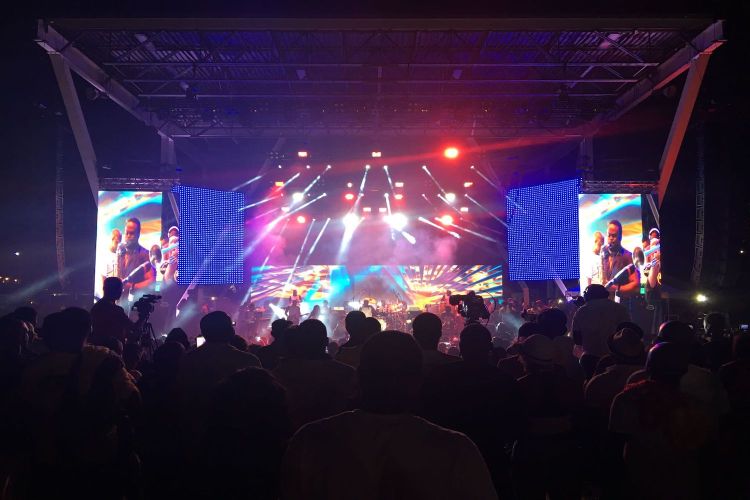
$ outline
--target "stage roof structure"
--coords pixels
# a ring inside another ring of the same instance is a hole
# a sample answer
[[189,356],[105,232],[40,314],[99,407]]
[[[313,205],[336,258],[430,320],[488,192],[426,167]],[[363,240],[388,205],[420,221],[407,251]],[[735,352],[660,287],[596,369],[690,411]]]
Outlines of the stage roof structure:
[[559,135],[574,137],[591,135],[599,125],[616,119],[687,70],[692,60],[715,50],[724,41],[723,22],[709,19],[58,19],[38,21],[37,41],[53,58],[59,83],[66,66],[140,120],[152,126],[165,138],[220,138],[318,136],[458,136],[488,139]]

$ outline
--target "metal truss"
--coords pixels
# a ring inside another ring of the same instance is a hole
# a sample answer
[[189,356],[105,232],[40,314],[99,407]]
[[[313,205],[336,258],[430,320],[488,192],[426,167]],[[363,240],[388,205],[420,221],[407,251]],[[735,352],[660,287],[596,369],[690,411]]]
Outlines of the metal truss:
[[170,191],[172,187],[180,183],[179,179],[175,178],[109,178],[103,177],[99,179],[99,190],[125,191],[129,190],[138,191]]
[[658,183],[655,181],[643,181],[639,180],[625,181],[611,181],[589,180],[584,180],[582,184],[582,192],[587,193],[619,193],[648,194],[652,193],[656,190]]

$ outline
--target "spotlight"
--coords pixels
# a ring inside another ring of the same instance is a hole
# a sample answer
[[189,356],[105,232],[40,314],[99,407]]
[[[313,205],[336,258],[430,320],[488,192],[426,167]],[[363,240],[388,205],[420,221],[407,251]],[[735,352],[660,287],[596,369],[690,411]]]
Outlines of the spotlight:
[[365,164],[365,169],[368,170],[372,167],[368,164],[366,166]]
[[353,183],[352,182],[348,182],[347,185],[348,188],[352,188],[353,187]]
[[278,168],[281,169],[283,168],[282,165],[278,165]]
[[449,147],[444,150],[444,154],[445,158],[452,159],[456,159],[459,155],[459,150],[455,147]]
[[442,224],[447,226],[453,224],[454,220],[452,216],[448,214],[446,214],[439,218],[439,220]]
[[465,213],[469,212],[469,211],[468,207],[460,207],[460,212]]
[[326,166],[326,170],[330,170],[332,167],[330,164]]
[[451,192],[445,194],[445,197],[448,202],[452,203],[455,201],[456,197],[457,196],[453,193]]
[[306,169],[310,169],[311,168],[310,165],[306,165]]
[[344,197],[347,201],[350,201],[354,199],[355,197],[353,193],[346,193]]
[[371,207],[363,207],[363,212],[369,213],[373,210],[372,209]]
[[282,187],[284,186],[284,182],[282,181],[276,181],[275,184],[276,187]]
[[404,182],[395,182],[394,185],[397,188],[403,188],[404,186]]
[[371,154],[372,158],[378,158],[382,157],[382,153],[379,151],[373,151]]
[[403,230],[407,224],[408,220],[404,214],[400,213],[394,213],[387,217],[387,222],[395,229],[399,231]]
[[387,211],[386,207],[379,207],[378,212],[381,213],[386,213]]
[[294,202],[299,202],[303,200],[304,198],[304,193],[300,192],[295,192],[294,194],[293,192],[292,198]]
[[298,215],[300,216],[297,216],[296,220],[299,224],[303,224],[306,223],[306,217],[302,215]]
[[473,186],[473,182],[467,181],[468,182],[464,182],[463,186],[465,187],[463,188],[468,188]]
[[290,211],[290,207],[288,206],[284,206],[282,207],[281,208],[282,212],[288,212]]
[[403,194],[399,193],[394,195],[394,199],[398,200],[402,200],[403,198]]
[[704,303],[708,301],[708,297],[705,295],[701,293],[700,293],[696,295],[695,300],[700,303]]
[[298,151],[297,154],[298,157],[301,158],[307,158],[308,156],[308,152],[306,151]]
[[343,217],[343,223],[347,230],[351,230],[359,224],[360,219],[357,215],[352,213],[349,213]]

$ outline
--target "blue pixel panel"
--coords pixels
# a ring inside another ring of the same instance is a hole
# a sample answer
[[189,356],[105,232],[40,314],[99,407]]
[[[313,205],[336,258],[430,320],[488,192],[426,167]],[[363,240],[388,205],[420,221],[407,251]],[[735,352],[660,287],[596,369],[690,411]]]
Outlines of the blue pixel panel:
[[580,188],[579,179],[565,181],[509,190],[507,202],[509,279],[518,280],[578,279],[580,274],[579,261],[578,195]]
[[185,186],[175,186],[172,191],[177,194],[180,214],[180,229],[178,271],[177,283],[182,284],[239,284],[243,282],[244,274],[243,258],[244,244],[244,212],[240,210],[245,204],[244,194],[239,192],[223,191]]

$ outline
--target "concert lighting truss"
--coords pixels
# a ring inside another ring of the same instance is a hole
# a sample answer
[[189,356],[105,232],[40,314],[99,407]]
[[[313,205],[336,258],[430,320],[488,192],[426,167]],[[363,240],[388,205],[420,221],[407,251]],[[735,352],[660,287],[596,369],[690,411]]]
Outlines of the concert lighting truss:
[[169,138],[250,137],[308,135],[470,136],[482,139],[557,135],[574,137],[591,135],[599,125],[622,115],[685,71],[694,57],[714,50],[723,40],[723,22],[699,19],[145,19],[62,19],[38,21],[37,41],[48,53],[58,55],[97,90]]

